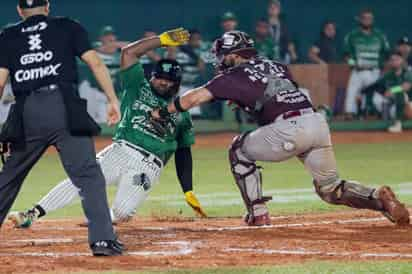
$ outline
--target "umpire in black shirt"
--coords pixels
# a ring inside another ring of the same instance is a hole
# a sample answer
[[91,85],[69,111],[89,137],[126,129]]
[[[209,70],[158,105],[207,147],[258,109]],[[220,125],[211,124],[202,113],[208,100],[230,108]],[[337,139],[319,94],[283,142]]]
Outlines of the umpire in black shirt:
[[10,145],[10,153],[0,173],[0,225],[2,224],[16,197],[26,176],[48,147],[52,145],[57,148],[63,165],[73,183],[79,188],[84,211],[88,220],[90,245],[94,255],[118,255],[122,253],[122,245],[116,239],[113,229],[109,212],[104,178],[95,158],[95,152],[92,137],[100,133],[100,128],[87,113],[86,102],[79,97],[77,89],[77,75],[76,56],[81,58],[90,67],[109,100],[108,115],[110,124],[116,124],[120,119],[119,106],[108,71],[91,46],[86,32],[80,24],[70,19],[62,17],[49,17],[49,0],[19,0],[17,10],[24,21],[4,29],[0,36],[0,96],[9,76],[16,99],[0,135],[0,142]]

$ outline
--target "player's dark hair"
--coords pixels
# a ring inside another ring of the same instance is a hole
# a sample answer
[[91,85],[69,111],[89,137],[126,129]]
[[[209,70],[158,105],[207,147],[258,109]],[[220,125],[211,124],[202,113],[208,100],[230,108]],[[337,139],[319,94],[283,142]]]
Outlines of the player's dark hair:
[[370,8],[364,8],[359,12],[359,16],[361,16],[365,14],[372,14],[372,15],[374,14],[372,9]]
[[336,22],[332,20],[328,19],[327,19],[325,20],[324,20],[321,26],[320,32],[320,36],[322,37],[326,37],[325,30],[326,26],[332,24],[330,25],[334,25],[336,29]]

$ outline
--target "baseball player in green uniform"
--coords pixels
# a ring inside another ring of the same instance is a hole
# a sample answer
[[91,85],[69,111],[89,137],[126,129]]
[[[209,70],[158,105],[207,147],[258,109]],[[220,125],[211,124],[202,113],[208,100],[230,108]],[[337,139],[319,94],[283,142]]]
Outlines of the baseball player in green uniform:
[[344,51],[352,71],[348,85],[345,106],[345,112],[353,116],[354,115],[359,113],[361,109],[359,109],[361,90],[373,83],[379,78],[380,72],[380,68],[382,67],[385,57],[390,49],[388,41],[384,34],[373,26],[374,20],[373,13],[369,10],[365,10],[360,13],[359,19],[360,26],[349,33],[345,38]]
[[268,21],[264,19],[261,19],[256,22],[255,31],[255,35],[254,39],[255,43],[255,48],[257,51],[259,56],[261,56],[267,58],[271,60],[279,60],[279,53],[276,46],[275,45],[274,40],[271,38],[270,33],[270,26]]
[[[386,73],[376,82],[362,91],[370,101],[374,93],[378,93],[386,98],[385,102],[390,106],[395,106],[395,122],[392,126],[388,128],[388,132],[397,133],[402,132],[402,121],[406,118],[412,118],[411,112],[412,106],[410,101],[412,98],[412,71],[408,69],[406,61],[402,56],[401,52],[395,50],[391,55],[389,61],[390,70]],[[382,105],[376,105],[375,107],[379,110]],[[389,111],[390,107],[388,107]]]
[[[176,94],[179,88],[181,79],[181,69],[176,61],[165,59],[158,61],[150,81],[145,79],[142,65],[138,62],[140,57],[148,51],[161,46],[178,46],[187,42],[189,35],[185,29],[176,29],[151,38],[143,39],[130,44],[122,49],[120,78],[123,92],[121,105],[122,119],[116,130],[113,143],[98,154],[97,158],[106,180],[107,184],[117,184],[118,188],[112,207],[112,219],[115,223],[129,220],[146,199],[154,186],[158,181],[164,166],[175,153],[176,171],[188,204],[201,216],[206,216],[192,190],[192,160],[191,147],[194,143],[194,136],[191,118],[187,112],[172,116],[168,120],[158,124],[151,122],[150,111],[156,108],[167,106]],[[71,203],[79,195],[78,190],[68,178],[49,192],[35,207],[25,212],[14,212],[9,215],[9,219],[13,221],[16,227],[28,227],[37,219],[52,211],[59,209]]]

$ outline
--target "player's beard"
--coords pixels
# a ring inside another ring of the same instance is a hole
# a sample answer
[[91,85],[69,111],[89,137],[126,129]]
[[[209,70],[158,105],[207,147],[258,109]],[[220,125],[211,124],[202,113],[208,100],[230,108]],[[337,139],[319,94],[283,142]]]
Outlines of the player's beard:
[[224,65],[229,68],[232,67],[236,66],[236,63],[234,58],[226,58],[224,61]]
[[175,93],[173,91],[174,88],[172,87],[173,88],[162,89],[157,87],[151,83],[150,83],[152,90],[154,90],[157,95],[167,100],[169,100],[174,97]]

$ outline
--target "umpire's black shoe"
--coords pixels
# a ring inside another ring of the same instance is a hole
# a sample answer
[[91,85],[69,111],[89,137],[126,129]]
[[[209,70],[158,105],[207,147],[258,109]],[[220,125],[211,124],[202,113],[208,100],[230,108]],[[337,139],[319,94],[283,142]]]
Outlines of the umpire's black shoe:
[[98,241],[90,245],[91,251],[92,249],[93,256],[117,256],[122,255],[123,250],[123,246],[122,244],[117,242],[117,240],[111,241],[113,240],[101,240],[103,241]]

